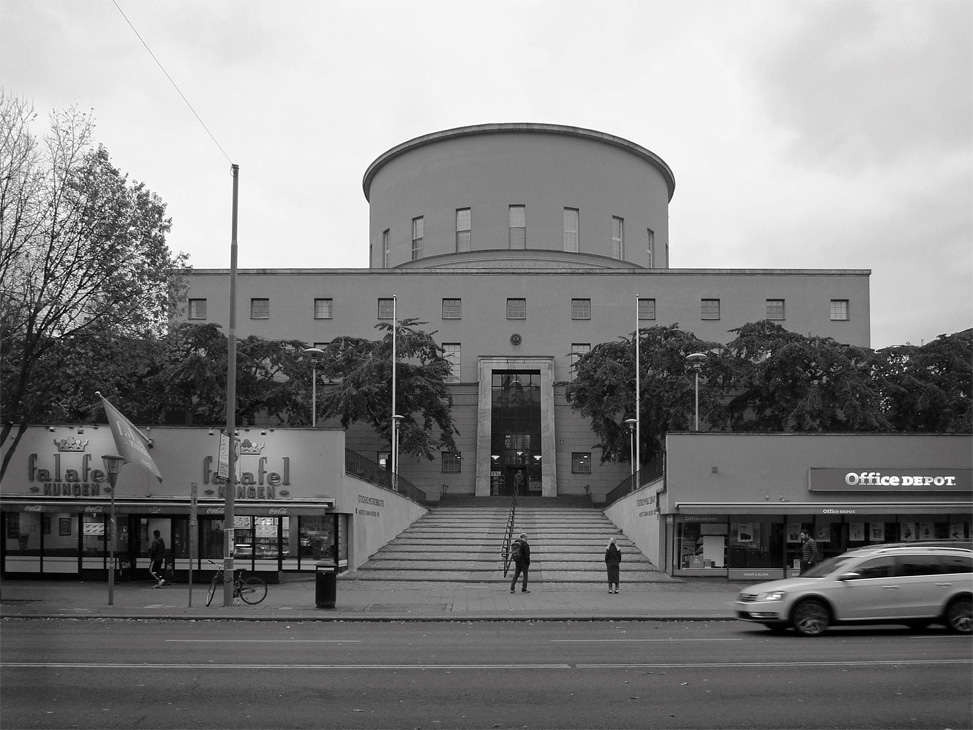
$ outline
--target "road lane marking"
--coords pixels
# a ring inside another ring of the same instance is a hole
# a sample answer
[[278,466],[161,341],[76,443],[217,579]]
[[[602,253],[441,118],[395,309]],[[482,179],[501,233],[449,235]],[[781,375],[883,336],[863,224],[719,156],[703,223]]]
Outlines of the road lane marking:
[[303,644],[318,643],[361,643],[361,640],[342,639],[330,640],[314,640],[292,639],[257,640],[251,639],[236,640],[224,639],[166,639],[165,643],[267,643],[299,643]]
[[737,642],[745,640],[741,638],[723,638],[701,639],[696,638],[654,639],[633,639],[561,639],[549,640],[553,643],[647,643],[655,642],[660,643],[689,642]]

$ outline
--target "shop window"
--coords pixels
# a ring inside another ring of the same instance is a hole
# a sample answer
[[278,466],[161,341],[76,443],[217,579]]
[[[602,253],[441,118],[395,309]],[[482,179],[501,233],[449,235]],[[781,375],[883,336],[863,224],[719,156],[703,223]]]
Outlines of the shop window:
[[726,570],[726,549],[728,524],[719,522],[697,523],[677,523],[676,557],[678,569]]
[[784,524],[770,521],[747,520],[738,522],[731,522],[727,543],[727,563],[729,568],[780,568],[784,553],[783,544]]
[[300,517],[300,556],[302,560],[302,567],[308,567],[304,559],[314,562],[325,560],[335,561],[335,547],[336,537],[334,529],[334,520],[332,516],[323,515],[310,517]]
[[102,515],[98,514],[87,515],[86,513],[83,517],[82,529],[83,535],[83,554],[86,556],[100,556],[105,554],[106,550],[106,520]]

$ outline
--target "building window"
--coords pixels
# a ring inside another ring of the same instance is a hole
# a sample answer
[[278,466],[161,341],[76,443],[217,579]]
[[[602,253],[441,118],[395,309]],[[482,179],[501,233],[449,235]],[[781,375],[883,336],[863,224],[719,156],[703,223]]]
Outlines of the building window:
[[638,298],[638,313],[637,315],[639,320],[656,320],[656,300],[653,298]]
[[766,302],[766,319],[771,320],[785,320],[785,300],[781,299],[768,299]]
[[579,242],[579,210],[571,208],[564,208],[563,213],[563,247],[564,251],[577,253],[580,249]]
[[461,473],[461,459],[459,455],[451,452],[443,452],[441,456],[442,460],[442,473]]
[[390,254],[390,229],[385,229],[382,234],[382,268],[389,268]]
[[269,319],[270,315],[270,306],[268,298],[252,298],[250,304],[250,319]]
[[333,319],[333,299],[329,298],[315,298],[314,303],[314,319]]
[[572,474],[591,474],[591,457],[590,452],[572,452]]
[[624,219],[613,215],[612,220],[612,255],[614,259],[620,260],[624,259]]
[[506,319],[516,319],[521,320],[526,319],[526,299],[520,298],[507,298],[506,315]]
[[189,299],[188,304],[188,319],[193,320],[205,320],[207,317],[207,299]]
[[720,320],[720,299],[701,299],[701,319],[706,320]]
[[471,251],[471,208],[456,209],[456,253]]
[[572,377],[573,377],[579,360],[591,351],[591,343],[572,343],[571,348],[571,366]]
[[571,300],[571,318],[575,320],[591,320],[591,303],[590,299],[576,298]]
[[522,205],[511,205],[509,208],[509,249],[526,249],[526,208]]
[[647,264],[648,268],[655,268],[655,249],[654,232],[650,227],[647,231]]
[[450,364],[451,370],[450,375],[446,378],[446,382],[459,382],[461,371],[461,343],[443,343],[443,358]]
[[849,318],[849,304],[848,300],[831,300],[830,305],[830,319],[833,321],[847,321]]
[[458,298],[442,298],[442,319],[462,319],[462,299]]
[[424,217],[417,217],[412,220],[412,250],[411,257],[413,261],[422,258],[422,252],[424,229]]
[[393,319],[394,309],[394,300],[391,298],[378,298],[378,319],[383,320],[389,320]]
[[390,451],[378,451],[377,454],[377,462],[382,469],[389,469]]

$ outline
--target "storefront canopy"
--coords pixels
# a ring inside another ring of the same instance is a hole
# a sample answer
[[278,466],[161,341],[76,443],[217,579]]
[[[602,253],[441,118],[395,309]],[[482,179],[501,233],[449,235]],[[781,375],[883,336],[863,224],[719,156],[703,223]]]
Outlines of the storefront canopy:
[[[234,503],[234,514],[244,516],[288,516],[324,514],[336,504],[334,499],[294,501],[238,501]],[[12,498],[0,501],[0,510],[14,512],[70,513],[107,514],[110,510],[110,502],[81,502],[74,500],[33,500]],[[142,514],[189,515],[191,510],[190,502],[185,500],[126,500],[115,500],[115,512],[123,514]],[[207,516],[222,517],[225,511],[225,504],[222,500],[200,501],[197,506],[197,516],[202,517]]]
[[839,503],[760,501],[762,502],[675,502],[673,513],[679,515],[750,515],[755,514],[786,515],[828,514],[837,516],[846,515],[891,514],[903,513],[916,514],[945,514],[968,513],[973,509],[973,505],[970,501],[900,502],[843,502]]

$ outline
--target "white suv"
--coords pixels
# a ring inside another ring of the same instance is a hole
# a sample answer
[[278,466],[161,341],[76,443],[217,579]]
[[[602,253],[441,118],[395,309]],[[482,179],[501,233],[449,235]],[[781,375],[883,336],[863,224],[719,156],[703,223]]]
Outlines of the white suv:
[[973,593],[973,549],[943,544],[906,543],[854,549],[820,563],[799,577],[757,584],[741,591],[736,602],[738,619],[766,624],[769,629],[781,631],[792,625],[799,633],[811,636],[821,634],[832,624],[857,623],[899,623],[922,629],[932,623],[943,623],[954,632],[971,634],[971,597]]

